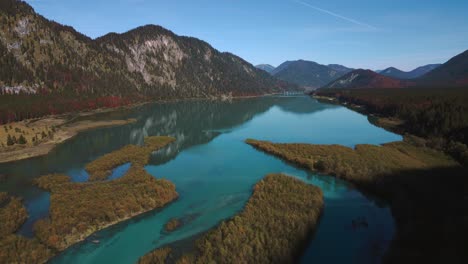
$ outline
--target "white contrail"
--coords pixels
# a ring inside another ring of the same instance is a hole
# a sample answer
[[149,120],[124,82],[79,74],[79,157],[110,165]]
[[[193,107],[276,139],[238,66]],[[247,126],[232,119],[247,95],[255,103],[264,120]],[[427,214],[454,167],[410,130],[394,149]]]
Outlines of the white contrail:
[[363,26],[371,29],[376,30],[377,28],[371,25],[361,22],[358,21],[354,19],[346,17],[330,11],[328,10],[323,9],[303,1],[297,0],[291,0],[294,2],[298,3],[316,10],[327,14],[347,21],[353,23],[357,25]]

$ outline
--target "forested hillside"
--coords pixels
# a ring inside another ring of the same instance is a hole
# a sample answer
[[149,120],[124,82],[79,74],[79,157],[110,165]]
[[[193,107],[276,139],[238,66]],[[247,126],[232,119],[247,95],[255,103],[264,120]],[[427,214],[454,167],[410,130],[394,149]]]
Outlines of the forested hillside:
[[352,69],[345,67],[341,65],[333,64],[327,66],[319,64],[315,62],[302,60],[296,61],[287,61],[282,64],[272,71],[272,75],[282,80],[300,85],[309,88],[319,88],[339,78],[352,70]]
[[0,123],[41,116],[45,114],[58,113],[101,107],[113,107],[141,101],[188,98],[204,98],[228,96],[258,95],[298,88],[278,80],[231,53],[221,53],[205,42],[194,38],[178,36],[162,27],[150,25],[137,28],[122,34],[111,33],[94,40],[68,27],[49,20],[36,13],[27,3],[15,0],[1,0],[0,8]]

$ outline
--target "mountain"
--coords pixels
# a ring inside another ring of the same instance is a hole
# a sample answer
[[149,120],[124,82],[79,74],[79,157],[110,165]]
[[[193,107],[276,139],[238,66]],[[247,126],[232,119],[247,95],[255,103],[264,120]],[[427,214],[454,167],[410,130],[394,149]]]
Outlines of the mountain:
[[338,64],[328,64],[330,65],[326,65],[330,68],[340,73],[341,73],[345,74],[350,72],[354,70],[354,69],[346,67],[342,65]]
[[443,64],[429,64],[427,65],[418,67],[410,72],[410,79],[413,79],[418,78],[428,73],[441,66]]
[[318,88],[342,76],[351,70],[343,66],[334,64],[330,66],[322,65],[315,62],[302,60],[296,61],[288,61],[284,63],[279,66],[272,72],[273,76],[285,81],[297,84],[304,87],[313,88]]
[[377,72],[377,73],[390,77],[404,80],[405,79],[414,79],[422,76],[426,74],[440,66],[442,64],[430,64],[428,65],[422,66],[408,72],[402,71],[396,68],[392,67],[390,67],[384,70],[378,71]]
[[274,66],[267,64],[262,64],[254,66],[259,69],[263,70],[269,73],[271,73],[275,68]]
[[325,89],[330,88],[347,88],[351,89],[358,88],[402,88],[408,86],[410,83],[407,81],[400,80],[388,77],[369,70],[358,69],[353,71],[330,83],[323,87],[321,87]]
[[468,49],[466,51],[454,57],[447,62],[435,69],[418,79],[418,84],[425,85],[434,85],[438,86],[442,85],[457,86],[468,86]]
[[402,79],[406,79],[406,77],[408,73],[400,70],[394,67],[390,67],[388,68],[383,70],[378,73],[380,74],[389,77],[393,78]]
[[[0,93],[61,94],[63,98],[79,101],[77,97],[86,98],[112,97],[116,100],[136,101],[162,99],[201,98],[229,95],[237,96],[246,95],[258,95],[298,88],[280,81],[233,54],[218,51],[205,42],[195,38],[179,36],[170,31],[159,26],[151,25],[143,26],[121,34],[111,33],[94,40],[78,32],[71,27],[65,26],[49,20],[38,14],[25,2],[14,0],[1,0],[0,8]],[[28,114],[36,112],[30,110]]]
[[272,71],[271,74],[274,75],[288,68],[291,64],[295,63],[295,61],[287,61],[281,64]]

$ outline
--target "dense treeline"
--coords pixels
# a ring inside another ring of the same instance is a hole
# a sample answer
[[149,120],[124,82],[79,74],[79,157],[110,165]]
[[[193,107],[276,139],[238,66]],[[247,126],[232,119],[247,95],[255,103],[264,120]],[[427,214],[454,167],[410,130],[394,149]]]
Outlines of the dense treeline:
[[175,141],[176,139],[172,137],[158,136],[154,137],[148,137],[144,139],[144,146],[128,145],[118,150],[105,155],[97,159],[86,165],[86,169],[89,174],[89,181],[105,180],[110,174],[112,169],[120,165],[127,163],[132,163],[133,166],[143,167],[148,163],[150,154],[153,152],[158,150]]
[[65,93],[49,93],[29,95],[30,94],[18,94],[14,95],[10,94],[4,94],[2,95],[0,90],[0,124],[4,124],[22,120],[42,117],[47,115],[51,115],[105,108],[112,108],[125,106],[145,99],[142,98],[121,97],[115,96],[99,97],[89,96],[85,94]]
[[365,106],[366,111],[384,116],[397,117],[405,121],[404,127],[409,132],[418,136],[431,137],[450,137],[468,144],[468,95],[467,90],[462,88],[458,89],[453,88],[441,89],[430,88],[432,89],[414,89],[360,89],[338,90],[319,90],[316,94],[324,96],[329,96],[336,97],[339,101]]
[[396,223],[397,231],[389,251],[386,255],[385,260],[390,263],[413,263],[417,262],[438,263],[444,263],[448,259],[452,263],[466,263],[468,259],[468,254],[466,250],[466,238],[468,234],[468,210],[465,197],[468,192],[468,171],[447,155],[425,147],[418,146],[405,142],[397,142],[386,144],[382,146],[366,145],[359,145],[354,149],[337,145],[285,144],[276,144],[264,141],[247,140],[247,143],[259,149],[314,171],[318,171],[350,181],[367,191],[372,192],[389,201]]
[[[247,203],[243,211],[231,220],[222,222],[219,226],[205,235],[196,242],[196,251],[179,259],[176,263],[293,263],[299,255],[302,247],[316,227],[323,207],[322,191],[316,187],[305,183],[295,178],[280,174],[270,174],[255,185],[252,196]],[[159,249],[141,258],[140,263],[165,263],[160,261],[162,257],[166,261],[169,254],[167,249]]]
[[[161,208],[178,197],[174,184],[164,179],[156,179],[151,175],[147,173],[144,167],[152,150],[161,148],[175,139],[168,137],[153,137],[147,139],[145,146],[132,148],[137,151],[138,155],[126,152],[133,159],[127,160],[133,164],[128,172],[120,178],[108,181],[78,183],[70,182],[70,178],[65,175],[47,175],[34,180],[38,186],[51,192],[49,218],[37,221],[34,227],[35,233],[39,240],[46,245],[57,250],[63,250],[73,244],[84,239],[93,233],[108,226],[156,208]],[[103,165],[111,164],[116,165],[112,162],[107,164],[107,159],[101,159]],[[144,149],[142,154],[140,149]],[[104,171],[110,169],[106,167]]]
[[319,90],[316,94],[322,96],[334,97],[343,103],[353,104],[357,105],[364,106],[366,112],[375,114],[386,117],[391,117],[400,119],[404,121],[399,129],[405,132],[426,138],[428,146],[448,152],[464,164],[468,164],[468,124],[468,94],[467,89],[461,88],[417,88],[412,89],[371,89],[337,90]]
[[53,254],[52,250],[48,248],[44,245],[39,242],[35,237],[31,239],[16,235],[11,234],[0,240],[0,263],[36,263],[38,264],[45,263],[51,258]]
[[10,197],[5,193],[0,193],[0,263],[44,263],[51,255],[51,250],[41,244],[35,239],[28,239],[14,234],[27,219],[27,213],[26,209],[18,198]]

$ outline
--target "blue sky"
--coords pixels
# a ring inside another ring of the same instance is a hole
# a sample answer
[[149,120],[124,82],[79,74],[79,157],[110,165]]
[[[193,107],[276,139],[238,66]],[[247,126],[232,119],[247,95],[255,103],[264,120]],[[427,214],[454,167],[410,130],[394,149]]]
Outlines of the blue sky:
[[335,63],[357,68],[381,69],[392,66],[407,70],[429,63],[442,63],[454,56],[468,49],[468,0],[333,0],[321,1],[315,0],[202,0],[192,1],[172,0],[168,1],[154,0],[27,0],[37,12],[50,19],[72,26],[79,31],[93,38],[112,32],[124,32],[141,25],[150,24],[157,24],[172,30],[177,34],[196,37],[206,41],[219,50],[232,52],[254,64],[267,63],[276,66],[287,60],[306,59],[324,64]]

